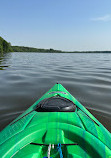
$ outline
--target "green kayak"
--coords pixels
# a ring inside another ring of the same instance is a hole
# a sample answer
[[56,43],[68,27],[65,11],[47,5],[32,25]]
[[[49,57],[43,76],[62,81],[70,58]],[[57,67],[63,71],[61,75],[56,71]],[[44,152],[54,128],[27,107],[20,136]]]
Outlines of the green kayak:
[[60,158],[111,158],[111,134],[92,114],[72,96],[62,85],[57,83],[45,94],[28,109],[16,119],[8,125],[5,129],[0,132],[0,158],[11,158],[9,157],[18,158]]

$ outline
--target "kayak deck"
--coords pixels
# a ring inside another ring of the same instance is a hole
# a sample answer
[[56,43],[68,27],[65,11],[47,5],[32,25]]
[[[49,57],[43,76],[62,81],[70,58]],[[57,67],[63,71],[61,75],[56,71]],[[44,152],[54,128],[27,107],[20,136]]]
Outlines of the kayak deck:
[[[57,84],[33,105],[9,125],[0,133],[0,157],[8,158],[9,157],[19,158],[20,157],[25,157],[29,158],[30,157],[34,158],[36,157],[40,158],[47,157],[48,147],[49,144],[54,144],[54,149],[51,149],[50,156],[53,158],[58,158],[60,157],[59,153],[57,149],[57,144],[61,144],[62,153],[64,158],[83,157],[88,158],[92,157],[97,158],[101,157],[104,158],[111,156],[111,134],[105,128],[95,117],[91,115],[85,107],[83,107],[61,84]],[[40,102],[47,98],[56,97],[56,96],[65,98],[69,100],[75,104],[76,108],[74,112],[70,111],[71,112],[45,112],[37,111],[37,107]]]

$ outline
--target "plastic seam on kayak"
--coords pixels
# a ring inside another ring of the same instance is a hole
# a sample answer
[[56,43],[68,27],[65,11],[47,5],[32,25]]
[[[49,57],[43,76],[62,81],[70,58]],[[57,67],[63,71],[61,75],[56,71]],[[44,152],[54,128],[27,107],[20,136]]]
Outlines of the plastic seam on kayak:
[[89,133],[95,137],[101,142],[109,149],[110,149],[108,145],[104,144],[104,142],[103,142],[97,137],[88,131],[87,130],[84,124],[79,115],[80,114],[77,114],[83,124],[83,125],[85,129],[85,131]]
[[86,114],[87,117],[93,121],[96,125],[101,126],[97,123],[95,122],[97,121],[95,121],[85,112],[78,107],[84,114]]
[[[2,143],[2,144],[0,144],[1,145],[7,141],[8,140],[12,138],[14,136],[18,134],[23,131],[24,131],[24,130],[27,126],[29,123],[33,118],[36,114],[34,114],[29,121],[24,127],[24,129],[22,129],[18,132],[14,134],[14,135],[10,137],[6,140],[3,142]],[[26,116],[25,114],[24,116]],[[22,119],[22,118],[21,117],[21,119]],[[19,120],[20,120],[20,119],[19,118]],[[11,125],[10,124],[10,126],[11,126]]]
[[23,116],[17,120],[10,124],[10,126],[17,122],[21,119],[23,118],[32,112],[36,110],[33,110]]
[[83,122],[78,113],[79,112],[76,113],[80,120],[83,125],[84,128],[87,132],[87,130]]

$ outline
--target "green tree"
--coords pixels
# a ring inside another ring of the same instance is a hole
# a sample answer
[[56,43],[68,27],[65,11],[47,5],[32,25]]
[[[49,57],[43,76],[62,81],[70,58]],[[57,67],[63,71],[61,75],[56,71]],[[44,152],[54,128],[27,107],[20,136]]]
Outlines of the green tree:
[[0,38],[0,53],[3,53],[12,52],[13,50],[10,43],[9,43],[1,37]]
[[3,48],[1,44],[0,47],[0,53],[3,53]]

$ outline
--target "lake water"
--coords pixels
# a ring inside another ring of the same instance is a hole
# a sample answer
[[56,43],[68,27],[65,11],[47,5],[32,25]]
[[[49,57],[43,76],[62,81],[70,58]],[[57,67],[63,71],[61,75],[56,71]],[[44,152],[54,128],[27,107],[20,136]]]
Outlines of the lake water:
[[91,112],[111,133],[111,54],[91,54],[83,53],[85,54],[80,53],[76,54],[48,53],[8,53],[0,57],[0,130],[1,130],[14,119],[23,112],[47,91],[57,82],[61,83],[69,92]]

